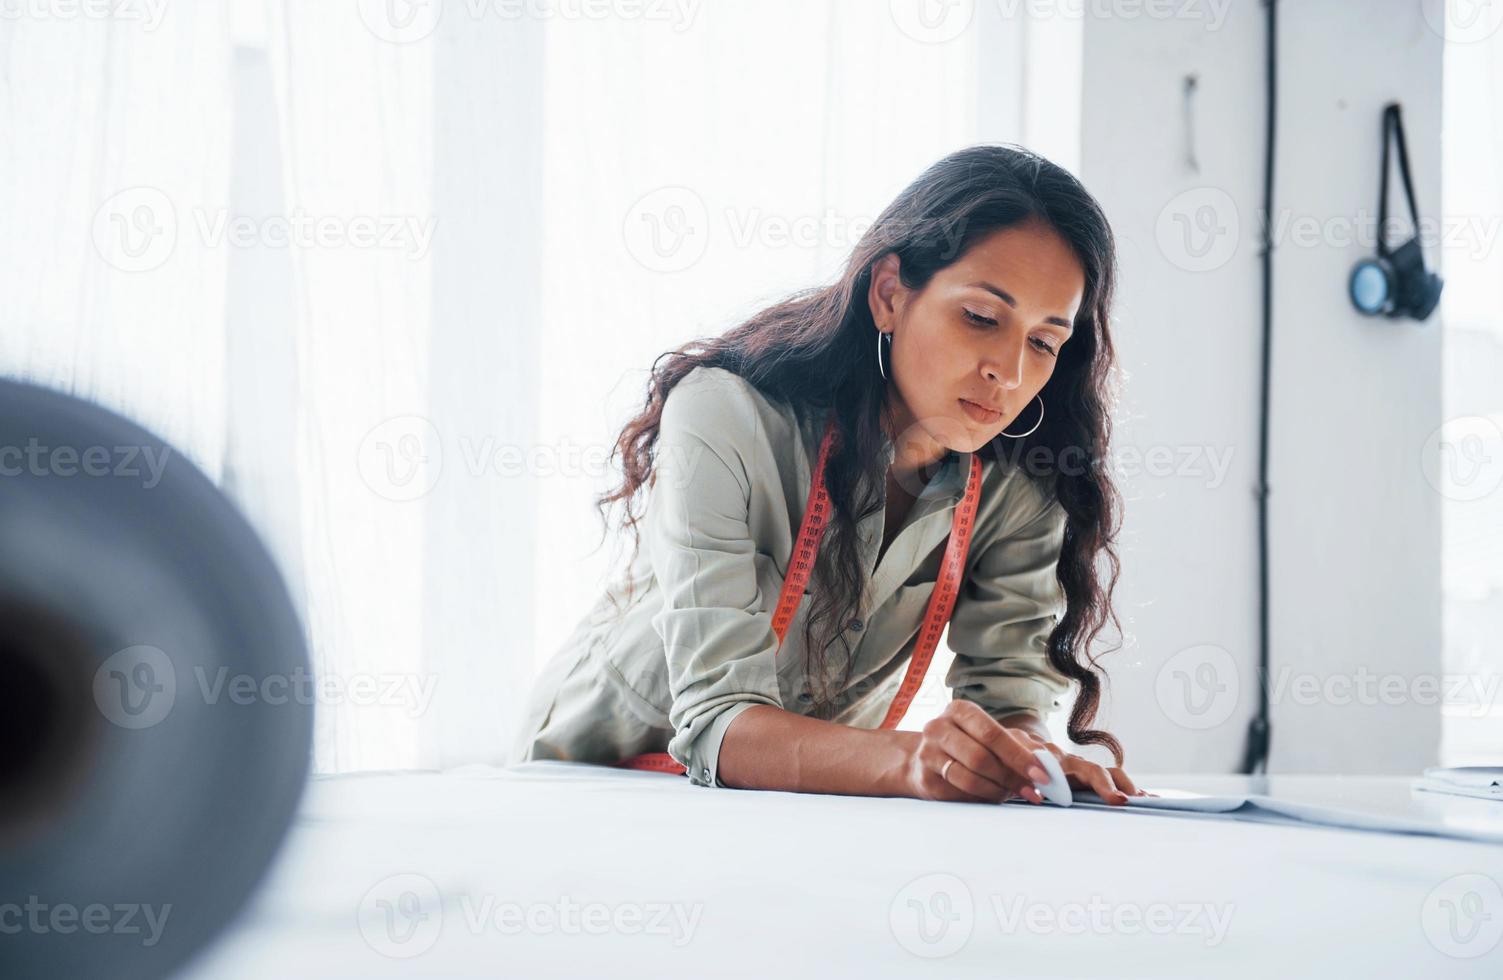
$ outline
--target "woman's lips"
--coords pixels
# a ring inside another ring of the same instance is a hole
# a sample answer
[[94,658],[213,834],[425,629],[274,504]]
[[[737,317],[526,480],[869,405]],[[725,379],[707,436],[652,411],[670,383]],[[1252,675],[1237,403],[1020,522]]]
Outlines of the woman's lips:
[[981,424],[993,424],[1002,419],[1003,413],[991,411],[975,403],[962,398],[958,400],[962,407],[971,418]]

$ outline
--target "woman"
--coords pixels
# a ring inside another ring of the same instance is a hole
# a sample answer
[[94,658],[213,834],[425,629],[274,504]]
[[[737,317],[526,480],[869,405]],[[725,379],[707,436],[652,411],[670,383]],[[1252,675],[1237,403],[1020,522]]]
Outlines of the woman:
[[[1119,805],[1140,792],[1123,770],[1120,743],[1091,727],[1100,697],[1099,669],[1086,653],[1111,611],[1119,496],[1104,469],[1113,350],[1107,326],[1115,266],[1113,235],[1099,206],[1071,174],[1019,147],[980,144],[941,159],[899,195],[858,242],[839,281],[780,302],[720,337],[687,345],[657,359],[643,412],[625,426],[611,458],[623,457],[624,483],[597,504],[623,502],[638,543],[627,572],[579,623],[538,678],[512,761],[547,758],[634,765],[649,758],[701,785],[965,801],[1042,800],[1034,784],[1048,781],[1032,751],[1041,747],[1057,756],[1070,784]],[[892,729],[945,621],[954,662],[944,678],[953,701],[919,733]],[[1073,684],[1079,689],[1066,729],[1073,743],[1105,745],[1117,764],[1106,768],[1050,743],[1044,722]],[[1099,552],[1109,560],[1110,582],[1097,580]],[[793,616],[775,616],[781,591]]]

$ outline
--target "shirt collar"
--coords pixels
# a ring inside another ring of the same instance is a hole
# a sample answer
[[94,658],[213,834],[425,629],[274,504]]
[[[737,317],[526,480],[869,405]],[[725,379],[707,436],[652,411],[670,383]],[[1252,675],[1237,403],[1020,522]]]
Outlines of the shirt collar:
[[[958,498],[963,495],[967,479],[971,470],[973,453],[948,450],[939,467],[918,496],[917,500],[936,498]],[[886,434],[879,431],[887,467],[892,465],[896,454],[896,447]]]
[[931,497],[958,497],[963,494],[967,478],[970,472],[972,454],[948,450],[937,471],[920,494],[920,499]]

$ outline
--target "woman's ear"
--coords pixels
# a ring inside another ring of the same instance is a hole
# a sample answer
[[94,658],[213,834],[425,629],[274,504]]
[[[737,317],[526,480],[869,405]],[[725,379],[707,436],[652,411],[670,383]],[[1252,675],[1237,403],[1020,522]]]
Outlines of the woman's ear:
[[873,320],[879,329],[890,331],[895,318],[900,311],[905,290],[899,277],[900,259],[896,253],[890,252],[873,264],[868,293],[868,300]]

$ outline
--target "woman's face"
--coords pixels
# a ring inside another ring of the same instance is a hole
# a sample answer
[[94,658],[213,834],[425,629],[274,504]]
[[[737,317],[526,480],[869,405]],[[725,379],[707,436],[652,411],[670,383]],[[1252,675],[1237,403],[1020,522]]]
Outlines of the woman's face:
[[994,232],[976,242],[955,262],[937,272],[923,289],[914,292],[901,284],[898,257],[890,253],[875,265],[868,297],[878,329],[892,334],[888,392],[897,424],[898,457],[916,467],[942,458],[945,451],[976,452],[1008,427],[1025,433],[1039,417],[1035,397],[1051,376],[1082,301],[1085,275],[1071,248],[1055,230],[1036,220]]

